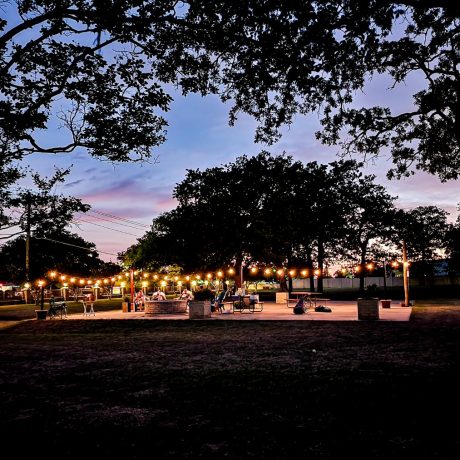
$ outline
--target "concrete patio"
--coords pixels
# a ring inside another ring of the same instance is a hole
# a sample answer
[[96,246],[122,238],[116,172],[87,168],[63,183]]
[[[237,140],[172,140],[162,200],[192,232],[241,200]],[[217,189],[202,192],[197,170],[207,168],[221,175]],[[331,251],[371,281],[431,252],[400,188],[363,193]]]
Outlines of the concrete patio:
[[[312,309],[305,314],[298,315],[293,313],[292,308],[288,308],[285,303],[281,304],[273,302],[264,302],[264,308],[262,312],[251,313],[246,311],[233,313],[212,313],[211,318],[207,321],[219,320],[248,320],[252,321],[263,320],[285,320],[308,321],[358,321],[357,305],[357,301],[328,301],[326,305],[331,308],[332,312],[316,312]],[[69,315],[67,319],[83,319],[87,320],[100,319],[115,319],[150,320],[167,319],[188,320],[188,314],[160,314],[146,318],[144,311],[126,313],[119,310],[101,312],[97,312],[97,303],[95,306],[96,315],[92,316],[85,316],[78,314]],[[412,310],[412,307],[400,307],[400,301],[393,301],[390,308],[379,308],[379,317],[381,321],[408,321]]]

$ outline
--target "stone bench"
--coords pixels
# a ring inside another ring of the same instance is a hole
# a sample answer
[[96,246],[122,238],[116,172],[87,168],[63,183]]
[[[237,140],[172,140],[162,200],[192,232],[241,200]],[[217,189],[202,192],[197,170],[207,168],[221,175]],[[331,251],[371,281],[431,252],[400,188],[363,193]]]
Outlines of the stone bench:
[[145,312],[145,316],[152,316],[162,314],[185,314],[187,310],[187,300],[149,300],[145,302],[144,310]]

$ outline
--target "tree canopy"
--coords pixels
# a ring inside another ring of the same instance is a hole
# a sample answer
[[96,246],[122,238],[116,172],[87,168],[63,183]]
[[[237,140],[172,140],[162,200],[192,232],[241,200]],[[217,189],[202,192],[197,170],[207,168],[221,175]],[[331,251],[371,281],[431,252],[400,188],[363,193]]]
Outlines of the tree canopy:
[[[445,0],[358,1],[340,0],[282,2],[273,0],[210,1],[140,0],[95,1],[85,0],[19,0],[4,3],[9,14],[0,20],[0,151],[4,158],[15,160],[33,152],[56,153],[85,148],[95,157],[117,161],[130,161],[150,158],[153,149],[164,141],[171,96],[167,91],[172,85],[184,93],[217,94],[224,101],[232,101],[229,120],[232,125],[241,112],[251,114],[259,123],[255,136],[258,141],[272,142],[278,138],[281,126],[291,123],[296,114],[320,113],[323,130],[316,135],[326,144],[341,144],[345,152],[355,152],[370,156],[378,155],[384,149],[391,150],[394,166],[389,175],[405,175],[417,168],[439,176],[441,180],[456,179],[460,170],[459,3]],[[360,107],[353,102],[369,79],[378,74],[387,75],[393,85],[404,84],[413,73],[423,78],[424,87],[413,94],[412,106],[399,112],[390,106]],[[41,133],[57,121],[66,128],[69,136],[58,145],[50,145]]]
[[[286,155],[272,156],[265,151],[254,157],[240,157],[233,163],[204,170],[189,170],[184,180],[175,187],[174,196],[178,201],[178,207],[154,219],[151,230],[124,254],[125,263],[141,268],[156,269],[169,263],[179,264],[187,271],[215,269],[234,264],[238,270],[243,262],[249,267],[252,263],[290,267],[295,266],[313,269],[313,261],[323,275],[326,261],[332,263],[338,259],[365,263],[369,245],[373,240],[388,241],[394,215],[393,198],[379,185],[374,183],[374,176],[363,175],[359,164],[354,161],[333,162],[328,165],[319,165],[315,162],[303,164]],[[318,288],[323,288],[319,281]]]
[[[104,270],[106,263],[99,258],[93,243],[88,242],[79,236],[64,229],[48,229],[43,236],[31,239],[30,249],[32,256],[33,263],[31,264],[29,276],[31,280],[43,277],[48,271],[53,270],[81,276],[82,273],[94,276],[103,276],[107,274],[113,275],[120,268],[108,265],[109,270]],[[23,282],[25,278],[25,268],[24,264],[26,248],[24,235],[8,242],[0,248],[0,279],[4,279],[19,283]]]

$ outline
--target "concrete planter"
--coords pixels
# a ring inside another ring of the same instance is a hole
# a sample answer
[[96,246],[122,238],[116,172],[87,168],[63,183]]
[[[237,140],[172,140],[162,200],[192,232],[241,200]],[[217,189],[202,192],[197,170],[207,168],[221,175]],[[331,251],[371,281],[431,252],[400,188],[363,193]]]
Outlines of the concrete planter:
[[288,297],[288,292],[276,292],[276,303],[279,304],[286,304]]
[[211,317],[211,303],[209,300],[205,301],[199,301],[193,300],[195,301],[190,301],[189,306],[189,319],[205,319]]
[[387,299],[383,299],[382,301],[381,299],[381,307],[384,308],[390,308],[391,306],[391,300]]
[[362,298],[358,298],[357,302],[358,310],[358,320],[379,320],[379,298],[372,298],[366,299]]
[[36,319],[39,320],[46,320],[47,316],[47,310],[45,309],[41,310],[35,310],[36,314]]

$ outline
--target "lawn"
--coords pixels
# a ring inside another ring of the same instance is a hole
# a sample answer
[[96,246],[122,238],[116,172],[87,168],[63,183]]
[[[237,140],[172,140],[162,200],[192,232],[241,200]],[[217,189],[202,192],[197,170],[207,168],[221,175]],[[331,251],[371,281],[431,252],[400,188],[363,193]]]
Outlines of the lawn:
[[[35,310],[40,309],[40,305],[30,304],[22,304],[18,305],[4,305],[0,306],[0,321],[14,321],[28,319],[32,319],[36,317]],[[121,310],[122,299],[118,298],[110,299],[97,300],[96,304],[97,311]],[[67,308],[69,314],[83,313],[83,307],[81,302],[70,301],[66,301]],[[47,300],[44,304],[44,309],[48,310],[49,306],[49,302]]]
[[15,456],[29,453],[46,458],[78,458],[118,456],[122,458],[231,458],[287,458],[337,459],[345,457],[373,459],[404,458],[457,459],[460,446],[457,420],[459,412],[460,307],[455,302],[445,307],[424,306],[415,308],[410,322],[335,322],[217,321],[121,320],[27,321],[0,331],[0,433],[14,448]]

